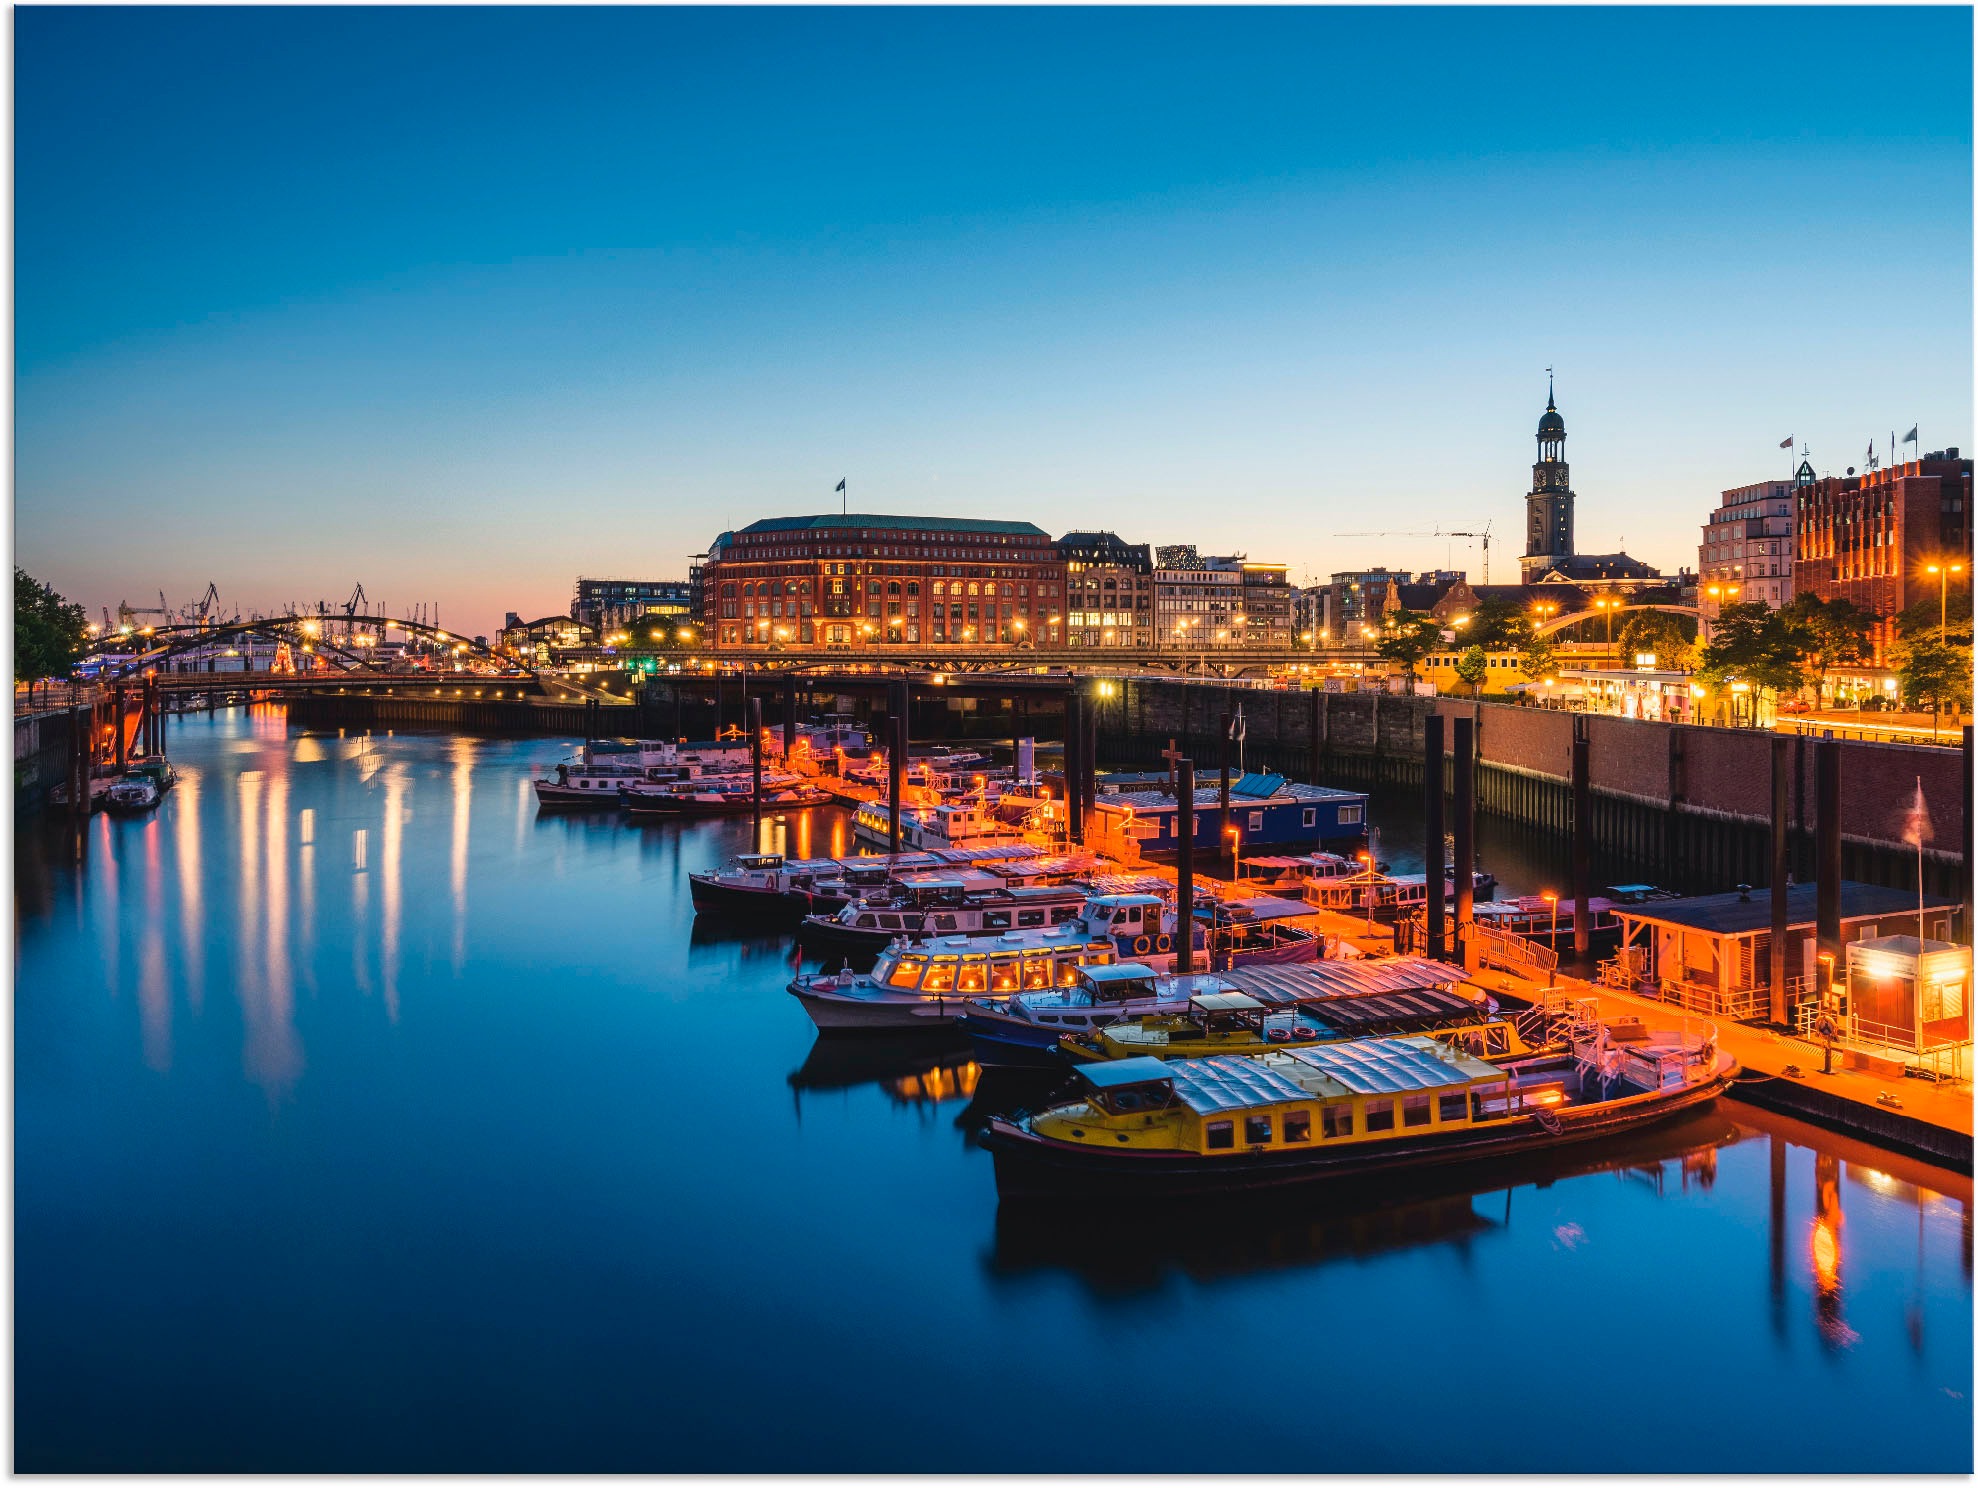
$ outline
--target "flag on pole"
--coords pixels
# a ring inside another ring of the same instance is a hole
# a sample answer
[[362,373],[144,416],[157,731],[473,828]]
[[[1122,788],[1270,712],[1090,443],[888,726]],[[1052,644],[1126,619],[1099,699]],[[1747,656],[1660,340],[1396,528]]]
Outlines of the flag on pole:
[[1901,836],[1901,840],[1908,844],[1920,847],[1933,837],[1933,828],[1918,776],[1913,798],[1905,815]]
[[1794,436],[1789,436],[1782,441],[1778,447],[1784,449],[1791,449],[1794,443]]
[[846,479],[842,478],[834,489],[837,492],[845,492],[847,483]]
[[1911,443],[1917,442],[1918,436],[1918,427],[1914,424],[1911,429],[1904,437],[1902,442]]

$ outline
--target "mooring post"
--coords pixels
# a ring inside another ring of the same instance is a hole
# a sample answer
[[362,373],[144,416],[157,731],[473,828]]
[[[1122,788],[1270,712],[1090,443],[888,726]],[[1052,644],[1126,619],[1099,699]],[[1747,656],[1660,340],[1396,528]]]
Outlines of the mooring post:
[[1234,715],[1226,705],[1221,714],[1221,725],[1218,735],[1219,803],[1217,830],[1216,858],[1225,877],[1234,877],[1228,848],[1230,825],[1229,747],[1234,725]]
[[1322,691],[1316,687],[1308,690],[1308,781],[1315,786],[1323,783],[1321,773],[1321,707]]
[[126,687],[120,682],[113,688],[114,730],[114,762],[118,772],[122,773],[127,763],[126,726]]
[[1571,766],[1571,784],[1573,803],[1572,870],[1574,906],[1573,948],[1575,960],[1583,964],[1589,953],[1592,837],[1592,806],[1590,776],[1590,717],[1575,714]]
[[751,794],[752,852],[761,852],[762,735],[761,700],[758,696],[749,700],[747,717],[750,734],[752,790]]
[[1965,725],[1962,730],[1962,771],[1963,797],[1962,801],[1963,863],[1963,917],[1961,939],[1970,942],[1974,936],[1972,847],[1974,834],[1973,809],[1973,725]]
[[1425,863],[1427,877],[1425,901],[1426,935],[1429,957],[1442,960],[1446,953],[1446,920],[1443,884],[1445,877],[1446,851],[1444,840],[1444,721],[1440,713],[1432,713],[1423,720],[1424,769]]
[[1099,709],[1095,703],[1083,709],[1084,736],[1081,751],[1081,802],[1085,817],[1085,841],[1096,835],[1097,823],[1096,801],[1097,751],[1099,724]]
[[1841,965],[1841,746],[1838,740],[1821,739],[1815,748],[1816,840],[1816,934],[1823,998],[1831,993],[1833,976],[1844,971]]
[[1454,768],[1454,884],[1456,952],[1468,966],[1471,954],[1469,929],[1473,918],[1474,893],[1475,829],[1474,720],[1460,715],[1453,720]]
[[1776,1026],[1788,1022],[1786,987],[1786,951],[1789,927],[1788,895],[1789,859],[1788,809],[1789,793],[1789,741],[1784,735],[1774,735],[1770,741],[1771,793],[1770,937],[1769,1018]]
[[1080,799],[1082,738],[1083,734],[1083,701],[1074,682],[1065,693],[1064,714],[1063,772],[1065,795],[1067,844],[1083,841],[1083,817]]
[[792,756],[796,739],[798,705],[795,679],[786,679],[784,689],[783,750],[786,770]]
[[889,792],[888,829],[889,852],[897,856],[901,850],[901,813],[906,770],[907,742],[906,714],[908,703],[906,681],[897,681],[889,685],[888,708],[888,770]]

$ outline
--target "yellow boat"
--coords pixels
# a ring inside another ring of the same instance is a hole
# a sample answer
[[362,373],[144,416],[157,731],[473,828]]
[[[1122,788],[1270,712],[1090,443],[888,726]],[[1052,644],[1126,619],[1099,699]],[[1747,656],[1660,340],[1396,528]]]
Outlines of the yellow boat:
[[1307,1047],[1369,1036],[1426,1034],[1484,1058],[1533,1053],[1509,1018],[1488,1012],[1478,1001],[1455,989],[1423,988],[1402,992],[1309,999],[1290,1008],[1274,1007],[1238,990],[1192,996],[1185,1008],[1131,1017],[1100,1028],[1069,1034],[1059,1040],[1059,1051],[1076,1064],[1147,1056],[1163,1059],[1259,1054],[1269,1050]]
[[1565,1050],[1488,1062],[1429,1037],[1370,1038],[1251,1055],[1165,1062],[1148,1056],[1079,1066],[1080,1097],[1027,1116],[992,1119],[980,1139],[993,1155],[998,1189],[1004,1200],[1050,1196],[1081,1201],[1275,1187],[1423,1165],[1502,1157],[1627,1131],[1713,1101],[1737,1072],[1737,1062],[1718,1046],[1714,1025],[1685,1022],[1681,1030],[1614,1026],[1575,1031]]

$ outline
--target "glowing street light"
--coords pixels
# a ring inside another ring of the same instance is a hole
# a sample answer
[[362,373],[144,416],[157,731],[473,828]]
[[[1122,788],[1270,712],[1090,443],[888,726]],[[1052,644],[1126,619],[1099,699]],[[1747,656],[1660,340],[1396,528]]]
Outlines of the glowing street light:
[[1940,643],[1945,639],[1947,631],[1947,586],[1949,574],[1963,573],[1964,567],[1961,563],[1933,564],[1927,565],[1926,571],[1939,577],[1940,581]]

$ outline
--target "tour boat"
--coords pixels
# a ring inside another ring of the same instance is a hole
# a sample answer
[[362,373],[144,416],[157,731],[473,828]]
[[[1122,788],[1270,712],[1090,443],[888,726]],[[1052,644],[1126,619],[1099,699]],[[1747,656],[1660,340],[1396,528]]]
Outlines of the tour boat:
[[[1015,842],[1025,840],[1022,826],[1000,820],[986,801],[976,799],[935,804],[907,804],[900,812],[901,846],[912,851],[968,847],[995,842]],[[855,809],[853,825],[854,838],[884,848],[890,845],[889,807],[884,800],[863,802]]]
[[1079,917],[1089,891],[1076,883],[1015,887],[991,872],[947,872],[903,875],[895,879],[890,893],[847,903],[834,912],[809,915],[798,930],[804,948],[820,954],[875,954],[900,935],[995,935],[1007,931],[1059,925]]
[[[1428,893],[1426,873],[1391,875],[1362,873],[1354,878],[1307,879],[1303,885],[1304,898],[1309,904],[1345,915],[1367,915],[1378,923],[1393,924],[1425,909]],[[1473,904],[1489,902],[1495,891],[1495,876],[1478,869],[1473,874]],[[1453,868],[1445,867],[1444,896],[1446,903],[1453,895]]]
[[711,872],[693,872],[688,875],[692,901],[696,912],[741,915],[787,920],[838,909],[862,892],[883,890],[891,871],[884,859],[844,862],[834,859],[790,860],[775,852],[739,855],[730,866]]
[[1454,1042],[1484,1057],[1531,1052],[1510,1020],[1497,1014],[1484,998],[1449,989],[1423,988],[1405,992],[1327,997],[1298,1002],[1288,1009],[1276,1008],[1244,991],[1196,995],[1183,1009],[1122,1019],[1098,1030],[1062,1035],[1058,1048],[1073,1063],[1147,1056],[1166,1059],[1261,1053],[1271,1049],[1373,1036],[1422,1033]]
[[[628,786],[620,792],[623,803],[632,815],[689,818],[747,815],[758,809],[757,796],[749,776],[669,783]],[[829,802],[829,793],[803,783],[799,776],[764,776],[759,806],[764,811],[798,810]]]
[[870,974],[849,971],[798,975],[788,986],[818,1028],[894,1029],[952,1024],[970,999],[994,992],[1008,994],[1071,983],[1081,967],[1110,965],[1116,957],[1110,939],[1077,921],[1052,929],[1007,932],[991,940],[958,936],[895,944],[882,953]]
[[979,1140],[991,1153],[1002,1198],[1116,1199],[1270,1188],[1433,1165],[1503,1157],[1621,1133],[1703,1106],[1723,1092],[1739,1068],[1707,1023],[1678,1030],[1599,1025],[1563,1050],[1489,1061],[1425,1035],[1362,1039],[1240,1056],[1171,1060],[1140,1057],[1076,1066],[1080,1097],[1028,1116],[992,1118]]

